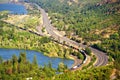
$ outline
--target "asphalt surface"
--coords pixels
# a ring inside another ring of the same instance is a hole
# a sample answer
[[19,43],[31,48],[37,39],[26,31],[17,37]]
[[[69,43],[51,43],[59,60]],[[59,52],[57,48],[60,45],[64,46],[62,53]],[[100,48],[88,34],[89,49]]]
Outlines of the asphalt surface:
[[42,31],[42,25],[37,26],[36,28],[38,32],[41,36],[45,36],[44,35]]
[[[83,48],[87,47],[85,45],[81,44],[69,39],[69,38],[59,35],[62,34],[54,28],[51,24],[46,13],[44,9],[43,9],[39,6],[36,4],[35,4],[41,12],[43,19],[43,24],[45,27],[49,35],[51,35],[51,37],[52,37],[56,40],[57,40],[62,43],[63,42],[64,42],[68,45],[70,46],[74,46],[75,48],[79,48],[79,47]],[[89,47],[93,53],[97,58],[97,60],[95,64],[93,65],[97,67],[98,66],[102,66],[107,65],[108,61],[108,55],[107,57],[106,53],[100,51],[94,48],[90,47]]]

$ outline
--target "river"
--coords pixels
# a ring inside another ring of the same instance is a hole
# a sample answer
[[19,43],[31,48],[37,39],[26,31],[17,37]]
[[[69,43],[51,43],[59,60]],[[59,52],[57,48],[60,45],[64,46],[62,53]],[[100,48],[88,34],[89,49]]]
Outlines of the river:
[[12,14],[27,14],[27,10],[26,10],[25,6],[19,4],[7,3],[4,3],[0,4],[0,11],[9,11],[11,15]]
[[31,62],[33,61],[34,54],[35,56],[36,54],[37,61],[39,66],[44,66],[44,64],[49,64],[47,63],[51,62],[53,68],[57,69],[59,63],[62,62],[68,66],[70,69],[74,63],[74,61],[73,60],[58,58],[53,58],[46,56],[39,52],[30,50],[26,50],[12,49],[6,49],[0,48],[0,56],[4,59],[2,60],[7,60],[13,57],[11,56],[15,54],[16,56],[20,56],[18,55],[22,52],[25,52],[28,60]]

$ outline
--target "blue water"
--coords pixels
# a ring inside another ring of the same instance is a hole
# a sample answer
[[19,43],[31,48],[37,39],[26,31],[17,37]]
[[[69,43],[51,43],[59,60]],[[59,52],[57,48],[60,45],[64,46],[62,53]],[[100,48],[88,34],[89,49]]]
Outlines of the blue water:
[[5,60],[11,59],[13,54],[16,54],[14,55],[19,56],[20,52],[26,52],[27,59],[31,62],[33,61],[34,54],[35,56],[36,54],[37,61],[39,66],[44,66],[44,64],[49,64],[47,63],[51,62],[53,68],[57,68],[59,63],[62,62],[65,64],[70,68],[73,66],[71,65],[75,62],[72,60],[57,58],[51,58],[46,56],[41,53],[36,51],[26,50],[11,49],[1,49],[0,47],[0,56]]
[[11,14],[27,14],[27,12],[26,8],[22,5],[15,4],[9,3],[3,3],[5,4],[0,4],[0,11],[7,11],[5,10],[10,11]]

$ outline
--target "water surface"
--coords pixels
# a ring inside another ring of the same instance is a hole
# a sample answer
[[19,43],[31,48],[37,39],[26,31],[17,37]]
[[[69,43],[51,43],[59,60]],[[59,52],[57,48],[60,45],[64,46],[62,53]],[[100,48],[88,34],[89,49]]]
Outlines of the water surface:
[[27,59],[31,62],[33,61],[33,58],[35,54],[37,59],[38,65],[43,66],[45,65],[43,64],[49,64],[47,63],[51,62],[53,68],[57,68],[59,63],[62,62],[65,64],[70,68],[73,66],[71,65],[75,62],[72,60],[57,58],[51,58],[46,56],[41,53],[36,51],[26,50],[11,49],[1,49],[0,47],[0,56],[5,60],[11,59],[12,57],[12,55],[16,54],[14,55],[19,56],[20,52],[26,52]]
[[11,14],[27,14],[27,12],[26,8],[22,5],[15,4],[11,3],[2,3],[4,4],[0,4],[0,11],[10,11]]

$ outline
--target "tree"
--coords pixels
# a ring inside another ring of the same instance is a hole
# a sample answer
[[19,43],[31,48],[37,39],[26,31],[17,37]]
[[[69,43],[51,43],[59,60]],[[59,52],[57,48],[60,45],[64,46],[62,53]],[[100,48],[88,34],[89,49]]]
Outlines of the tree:
[[52,69],[52,65],[50,61],[48,64],[48,66],[51,70]]
[[79,59],[83,60],[84,58],[84,57],[81,53],[77,53],[79,54],[77,55]]
[[62,63],[59,63],[57,70],[60,72],[62,72],[67,69],[67,65],[65,65],[65,64],[61,62]]
[[13,69],[13,73],[17,73],[18,69],[18,60],[16,55],[13,55],[12,58],[12,62],[13,66],[12,71]]
[[64,51],[65,52],[64,56],[65,58],[69,58],[69,52],[66,48]]
[[87,47],[85,49],[86,54],[91,55],[91,49]]
[[6,69],[6,74],[7,74],[11,75],[12,73],[12,67],[11,66]]
[[18,56],[14,55],[13,54],[12,59],[13,64],[17,63],[18,61],[17,57]]
[[47,43],[51,41],[51,39],[47,37],[42,37],[40,41],[40,43],[43,43],[41,44],[46,43]]
[[33,61],[33,65],[38,66],[37,59],[36,60],[36,55],[34,55]]
[[119,39],[119,34],[117,33],[115,33],[109,36],[111,37],[109,38],[114,39]]
[[26,53],[20,53],[20,55],[18,61],[20,63],[25,63],[27,59],[26,58]]
[[3,61],[3,60],[1,56],[0,57],[0,65]]
[[13,69],[13,73],[17,73],[18,71],[18,63],[14,63],[13,66],[12,71]]

